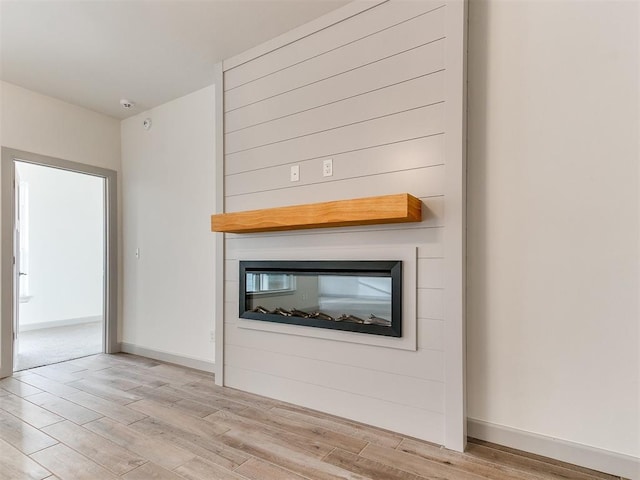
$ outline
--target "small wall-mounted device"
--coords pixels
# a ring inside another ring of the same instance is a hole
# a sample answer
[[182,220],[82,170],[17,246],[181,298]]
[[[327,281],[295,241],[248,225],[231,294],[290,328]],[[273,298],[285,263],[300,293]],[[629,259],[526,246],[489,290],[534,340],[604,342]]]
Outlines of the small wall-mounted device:
[[290,167],[290,181],[292,182],[296,182],[300,180],[300,170],[299,165],[294,165]]
[[121,99],[120,101],[120,105],[125,109],[131,109],[135,107],[135,102],[125,99]]
[[332,176],[333,174],[333,163],[331,158],[323,160],[323,176],[325,177]]
[[150,129],[152,125],[152,119],[150,118],[145,118],[143,122],[143,126],[145,130],[150,130]]

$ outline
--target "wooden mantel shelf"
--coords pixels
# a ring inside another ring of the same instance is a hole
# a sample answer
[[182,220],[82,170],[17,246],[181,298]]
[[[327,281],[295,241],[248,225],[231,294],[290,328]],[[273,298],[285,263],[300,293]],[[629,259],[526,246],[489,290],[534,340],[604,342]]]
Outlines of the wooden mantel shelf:
[[421,221],[421,200],[407,193],[400,194],[291,206],[232,213],[217,214],[211,216],[211,228],[213,232],[240,233],[271,232],[276,231],[381,224],[417,222]]

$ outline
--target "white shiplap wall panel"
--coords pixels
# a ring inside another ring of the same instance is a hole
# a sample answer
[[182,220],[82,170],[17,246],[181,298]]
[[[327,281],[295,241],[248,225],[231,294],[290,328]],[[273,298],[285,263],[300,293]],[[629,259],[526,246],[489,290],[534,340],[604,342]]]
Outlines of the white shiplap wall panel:
[[300,41],[296,41],[283,46],[267,55],[258,56],[250,61],[228,70],[225,77],[225,89],[230,90],[247,83],[313,58],[354,42],[380,31],[402,23],[431,10],[442,6],[444,2],[440,0],[432,1],[408,2],[403,8],[387,3],[366,11],[354,17],[344,19],[329,28],[322,29],[303,39],[305,48],[300,50]]
[[[275,374],[266,374],[225,364],[225,370],[228,382],[238,389],[248,391],[259,391],[262,395],[300,405],[357,421],[375,425],[393,431],[405,432],[405,434],[419,438],[427,431],[433,442],[441,444],[444,442],[444,414],[406,406],[401,407],[394,403],[354,393],[294,380]],[[375,422],[370,421],[375,418]]]
[[444,173],[444,166],[434,166],[425,168],[394,172],[386,174],[321,183],[283,189],[277,189],[250,194],[227,197],[226,204],[228,212],[232,212],[284,206],[302,203],[309,203],[392,194],[398,193],[397,185],[401,184],[405,186],[406,191],[417,197],[429,197],[443,194],[442,177]]
[[[327,361],[325,350],[331,350],[332,362],[342,365],[347,365],[371,370],[440,382],[444,382],[444,359],[442,350],[424,348],[417,351],[412,355],[407,355],[404,350],[391,349],[382,357],[377,348],[366,345],[325,340],[325,349],[317,349],[317,340],[313,338],[298,336],[293,343],[289,336],[277,333],[239,328],[235,326],[227,331],[227,344],[275,352],[281,352],[285,351],[292,356]],[[419,329],[425,338],[432,338],[435,342],[442,339],[442,321],[426,320],[419,321]]]
[[225,283],[224,302],[231,302],[235,303],[235,308],[232,309],[232,313],[237,317],[238,313],[238,303],[239,285],[239,281],[230,281],[226,280]]
[[443,288],[444,284],[443,276],[444,264],[443,259],[436,259],[431,258],[427,259],[419,259],[418,264],[418,274],[417,281],[418,288]]
[[239,282],[239,274],[237,260],[228,256],[225,260],[225,270],[226,274],[225,277],[227,281]]
[[444,289],[434,289],[418,288],[417,298],[418,308],[417,314],[419,318],[423,318],[444,320]]
[[[442,351],[444,334],[444,322],[439,320],[429,319],[422,319],[418,318],[418,342],[421,347],[426,350],[441,351],[443,354],[443,363],[444,361],[444,352]],[[432,367],[424,367],[428,369]]]
[[[444,136],[440,134],[418,139],[395,143],[331,156],[333,163],[333,176],[329,179],[322,176],[320,165],[325,158],[307,160],[303,162],[297,162],[302,173],[298,186],[329,181],[336,181],[359,177],[376,175],[398,171],[416,169],[444,164]],[[291,187],[289,176],[290,165],[286,164],[225,176],[225,191],[228,196],[232,196],[268,190]]]
[[386,29],[367,37],[301,63],[225,92],[225,111],[230,111],[292,90],[368,64],[391,55],[432,42],[444,37],[444,7],[425,14],[392,28]]
[[443,103],[430,106],[420,107],[404,112],[386,116],[337,129],[276,143],[262,147],[226,155],[226,173],[230,174],[277,165],[290,163],[362,149],[377,145],[384,145],[404,140],[408,140],[444,132]]
[[[237,309],[238,305],[237,299],[234,298],[232,301],[224,301],[225,308],[224,319],[226,326],[230,325],[236,327],[238,323],[238,313]],[[227,332],[225,329],[225,345],[229,340],[227,336]]]
[[269,98],[234,110],[225,114],[225,132],[231,132],[321,106],[339,101],[442,70],[444,66],[444,39],[442,39],[371,63],[361,68],[349,71],[287,92],[287,99],[285,103],[280,96]]
[[[268,374],[277,371],[279,376],[306,383],[349,392],[356,392],[367,397],[440,413],[444,413],[443,382],[421,379],[336,363],[329,359],[319,360],[298,356],[292,356],[289,351],[285,354],[227,344],[225,351],[226,362],[236,367]],[[385,384],[385,388],[379,387]]]
[[441,71],[376,90],[365,94],[352,97],[313,109],[234,132],[225,135],[225,153],[232,153],[273,143],[342,127],[376,118],[390,115],[408,110],[441,102],[444,96],[444,72]]
[[[461,221],[448,213],[448,164],[462,159],[449,157],[450,83],[449,34],[462,38],[464,27],[460,10],[447,2],[391,0],[318,30],[286,42],[271,51],[259,48],[255,59],[244,53],[241,61],[230,61],[224,75],[225,128],[225,212],[231,212],[407,192],[423,201],[423,221],[414,224],[384,225],[225,236],[224,348],[226,385],[317,409],[458,448],[446,426],[455,424],[458,413],[445,405],[450,394],[447,360],[448,290],[447,235],[449,222]],[[253,257],[269,258],[274,251],[286,256],[289,251],[313,260],[314,250],[367,248],[381,249],[410,248],[418,257],[411,273],[417,283],[412,337],[416,342],[412,349],[390,348],[366,335],[343,332],[345,337],[323,337],[314,328],[255,328],[256,323],[238,318],[238,259],[250,252]],[[333,158],[334,177],[321,176],[323,159]],[[300,165],[300,182],[289,182],[290,165]],[[458,20],[453,32],[450,12]]]
[[[260,243],[260,247],[269,250],[274,250],[291,241],[288,237],[293,237],[310,248],[317,248],[324,247],[331,248],[346,245],[372,246],[379,245],[418,245],[418,258],[443,258],[442,238],[443,232],[443,227],[426,228],[421,226],[417,228],[399,229],[398,225],[377,225],[375,226],[325,229],[296,232],[281,232],[269,234],[253,235],[238,235],[228,234],[226,242],[226,260],[237,260],[239,252],[252,249],[257,243],[256,238]],[[423,199],[423,211],[425,202]]]

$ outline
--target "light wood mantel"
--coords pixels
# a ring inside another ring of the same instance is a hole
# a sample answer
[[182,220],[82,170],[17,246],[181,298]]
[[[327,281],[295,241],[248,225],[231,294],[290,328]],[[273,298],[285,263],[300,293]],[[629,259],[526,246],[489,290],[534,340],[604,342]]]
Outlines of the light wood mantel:
[[282,207],[231,213],[216,214],[211,216],[211,228],[214,232],[237,233],[250,233],[319,228],[398,223],[420,222],[422,218],[421,210],[422,202],[417,198],[407,193],[391,195]]

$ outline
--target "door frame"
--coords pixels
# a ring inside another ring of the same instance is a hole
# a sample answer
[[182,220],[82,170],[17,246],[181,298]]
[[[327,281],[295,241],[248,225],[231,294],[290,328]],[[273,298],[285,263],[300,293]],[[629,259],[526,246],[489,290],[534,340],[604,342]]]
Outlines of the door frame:
[[0,285],[2,285],[0,300],[0,378],[13,375],[13,344],[14,330],[13,326],[15,281],[13,256],[14,252],[14,194],[15,162],[17,161],[100,177],[105,180],[105,219],[104,237],[105,242],[103,296],[103,349],[105,353],[119,353],[117,318],[118,303],[117,208],[117,172],[111,170],[53,157],[2,147],[1,152],[0,179],[0,210],[1,214],[0,229]]

